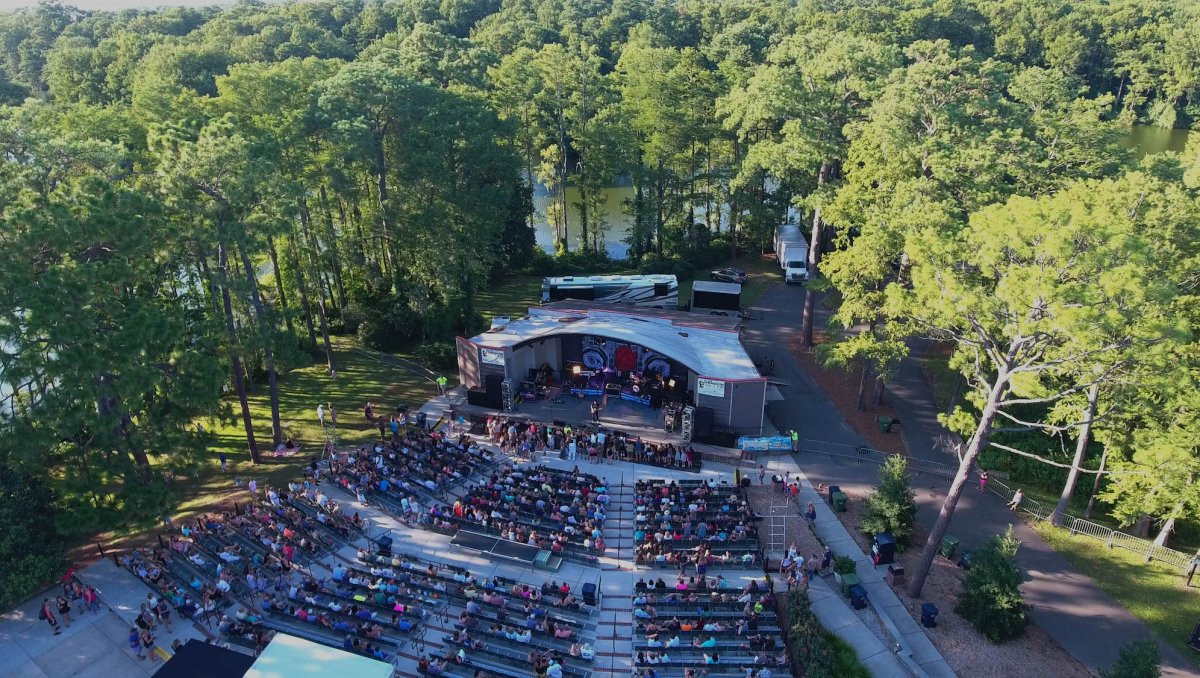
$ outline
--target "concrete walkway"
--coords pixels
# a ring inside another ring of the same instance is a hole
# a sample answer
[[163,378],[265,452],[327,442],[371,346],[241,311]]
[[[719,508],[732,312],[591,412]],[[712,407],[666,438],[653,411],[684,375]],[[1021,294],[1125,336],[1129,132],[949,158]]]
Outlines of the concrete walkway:
[[[61,635],[53,635],[46,622],[37,619],[43,597],[53,597],[62,592],[58,587],[31,599],[0,617],[0,676],[30,678],[56,678],[70,676],[81,678],[108,678],[152,675],[163,665],[164,661],[138,660],[128,647],[127,640],[132,621],[150,589],[130,573],[118,567],[110,560],[104,559],[77,573],[80,580],[97,588],[103,605],[97,613],[89,613],[78,607],[72,610],[73,622],[69,628],[63,625]],[[204,639],[204,635],[189,621],[175,618],[171,634],[161,624],[155,632],[158,647],[169,651],[173,640]]]
[[[998,497],[969,490],[960,499],[949,533],[963,540],[961,548],[977,547],[1012,523],[1016,534],[1023,542],[1016,561],[1027,577],[1022,589],[1033,620],[1069,653],[1094,672],[1108,668],[1116,660],[1120,647],[1129,641],[1151,636],[1149,628],[1056,553],[1038,534],[1008,511]],[[772,355],[785,400],[769,405],[769,415],[780,429],[796,426],[802,437],[854,446],[867,444],[849,425],[785,347],[798,334],[804,290],[779,285],[764,293],[754,314],[763,318],[750,322],[744,334],[752,355]],[[947,464],[957,464],[956,458],[933,447],[934,438],[947,433],[938,423],[930,392],[921,372],[919,354],[904,361],[889,387],[889,401],[902,421],[901,432],[912,456]],[[801,453],[797,459],[813,483],[837,484],[857,494],[866,494],[875,485],[878,464],[853,459]],[[927,529],[933,525],[951,480],[925,474],[915,479],[919,523]],[[1161,642],[1164,677],[1197,676],[1195,666],[1173,648]],[[818,306],[818,327],[824,326],[829,313]]]

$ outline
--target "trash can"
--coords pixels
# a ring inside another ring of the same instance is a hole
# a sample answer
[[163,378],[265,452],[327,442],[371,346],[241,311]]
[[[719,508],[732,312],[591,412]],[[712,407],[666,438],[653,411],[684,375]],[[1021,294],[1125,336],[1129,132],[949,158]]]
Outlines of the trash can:
[[837,492],[832,494],[832,502],[833,510],[837,512],[845,512],[847,509],[847,504],[848,498],[843,492]]
[[861,582],[856,573],[848,573],[841,576],[842,586],[842,594],[849,597],[851,588],[860,585]]
[[867,591],[863,585],[860,584],[856,584],[849,589],[850,601],[854,609],[864,609],[867,605]]
[[880,416],[876,418],[881,432],[889,433],[894,422],[893,418],[885,416]]
[[378,548],[378,554],[384,556],[392,556],[392,551],[393,537],[386,535],[378,538],[376,541]]
[[947,535],[942,539],[940,553],[947,558],[953,558],[960,541],[955,537]]
[[827,501],[832,502],[833,495],[840,492],[840,486],[834,485],[830,485],[827,489]]
[[883,532],[874,535],[872,551],[875,565],[888,565],[894,562],[896,547],[897,546],[895,537],[891,533]]
[[932,603],[926,603],[922,604],[921,611],[921,622],[924,627],[930,628],[938,626],[936,620],[939,612],[938,608]]
[[583,585],[581,591],[583,602],[588,605],[596,606],[596,584],[589,582]]
[[971,564],[972,556],[972,551],[968,550],[964,550],[958,561],[958,567],[965,569],[969,569]]
[[427,426],[427,412],[423,411],[419,411],[416,415],[415,420],[417,426],[423,430],[425,430]]
[[898,563],[894,563],[888,566],[888,570],[892,580],[893,585],[903,585],[905,578],[905,571],[903,565]]

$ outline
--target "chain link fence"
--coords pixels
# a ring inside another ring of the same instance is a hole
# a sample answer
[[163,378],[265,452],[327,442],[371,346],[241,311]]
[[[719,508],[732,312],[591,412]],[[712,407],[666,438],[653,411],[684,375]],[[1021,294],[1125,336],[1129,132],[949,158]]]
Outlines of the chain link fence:
[[[1169,548],[1155,545],[1152,541],[1121,532],[1100,524],[1070,515],[1066,513],[1059,525],[1073,534],[1084,535],[1103,542],[1110,548],[1121,548],[1144,557],[1147,562],[1155,560],[1183,569],[1190,565],[1194,556]],[[881,465],[890,453],[863,446],[856,446],[820,440],[804,439],[800,445],[802,454],[814,454],[825,455],[832,459],[837,458]],[[908,457],[908,467],[914,479],[924,473],[952,479],[957,473],[957,466]],[[1053,517],[1054,507],[1024,496],[1016,509],[1044,521]],[[1008,502],[1012,501],[1015,491],[992,474],[987,484],[987,489]]]

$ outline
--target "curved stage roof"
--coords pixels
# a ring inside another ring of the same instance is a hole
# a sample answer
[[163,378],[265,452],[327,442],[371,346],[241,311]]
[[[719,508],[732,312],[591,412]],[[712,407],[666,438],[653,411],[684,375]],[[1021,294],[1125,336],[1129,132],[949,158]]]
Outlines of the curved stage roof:
[[713,323],[705,316],[657,311],[653,313],[605,305],[573,303],[569,305],[530,308],[530,316],[516,319],[472,338],[471,343],[484,348],[516,348],[530,341],[565,335],[591,335],[639,345],[672,358],[703,377],[730,381],[763,379],[742,346],[735,323]]

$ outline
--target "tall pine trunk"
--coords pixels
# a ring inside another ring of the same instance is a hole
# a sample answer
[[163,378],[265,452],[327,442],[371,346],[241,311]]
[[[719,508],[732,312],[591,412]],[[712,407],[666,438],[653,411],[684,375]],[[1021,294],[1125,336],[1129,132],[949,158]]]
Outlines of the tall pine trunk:
[[274,340],[274,325],[267,316],[266,308],[262,300],[256,275],[250,261],[243,239],[239,236],[236,240],[237,247],[246,279],[251,292],[251,299],[260,330],[263,334],[265,359],[268,376],[269,394],[271,413],[273,446],[277,448],[282,442],[282,431],[279,408],[278,376],[275,363],[273,346]]
[[312,319],[313,315],[308,294],[304,271],[299,258],[299,249],[294,224],[288,234],[292,266],[295,273],[309,341],[309,352],[315,352],[317,345],[316,336]]
[[[809,279],[813,280],[817,276],[821,254],[824,224],[821,214],[821,207],[818,203],[815,207],[808,253]],[[815,318],[815,306],[816,294],[811,285],[807,285],[802,317],[801,337],[803,347],[810,348],[814,345],[813,337]],[[822,163],[818,176],[818,190],[828,180],[831,164],[827,160]]]
[[332,212],[324,185],[320,185],[319,190],[319,198],[322,210],[326,218],[326,232],[328,240],[328,254],[335,287],[337,292],[339,308],[346,308],[346,295],[342,277],[341,263],[338,252],[336,231]]
[[[311,246],[307,250],[309,254],[307,258],[309,265],[313,268],[316,275],[318,317],[326,355],[328,372],[331,376],[335,374],[336,368],[328,327],[325,299],[325,289],[320,279],[319,271],[316,265],[316,254]],[[311,244],[311,237],[309,225],[310,216],[306,205],[302,200],[300,206],[301,225],[304,233]]]
[[285,322],[289,335],[294,335],[294,328],[292,319],[288,307],[285,290],[279,265],[277,248],[275,242],[275,237],[268,237],[269,253],[276,285],[277,293],[279,295],[280,309],[284,316]]
[[1007,368],[1003,368],[996,377],[983,408],[977,427],[968,444],[966,452],[962,458],[957,472],[929,535],[909,584],[908,595],[913,598],[920,597],[934,558],[949,527],[952,517],[975,462],[988,443],[992,425],[1008,387],[1009,379]]
[[1092,423],[1096,411],[1100,385],[1098,381],[1089,387],[1084,417],[1078,435],[1075,453],[1069,473],[1055,510],[1050,517],[1053,524],[1060,525],[1063,521],[1068,507],[1069,501],[1074,492],[1089,442]]
[[260,455],[254,434],[252,418],[250,413],[240,354],[237,348],[238,342],[228,282],[229,278],[228,251],[223,240],[218,240],[218,266],[222,276],[220,287],[223,311],[226,328],[231,344],[231,374],[235,391],[238,397],[247,439],[248,450],[252,463],[256,464],[260,463]]
[[1091,518],[1093,512],[1095,508],[1097,497],[1101,488],[1102,479],[1105,473],[1108,455],[1108,449],[1105,445],[1102,455],[1098,472],[1095,477],[1091,494],[1086,508],[1084,514],[1084,518]]

